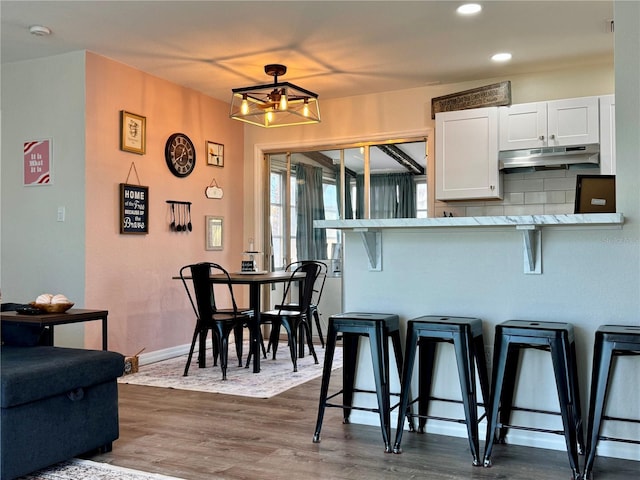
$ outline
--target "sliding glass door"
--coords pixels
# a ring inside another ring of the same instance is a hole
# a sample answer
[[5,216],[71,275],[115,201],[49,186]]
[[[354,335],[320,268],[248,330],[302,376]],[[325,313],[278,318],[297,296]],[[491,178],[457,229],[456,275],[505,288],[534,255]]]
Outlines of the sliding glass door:
[[267,245],[271,245],[270,265],[273,270],[283,269],[291,262],[301,260],[330,260],[339,256],[341,239],[338,230],[312,228],[315,220],[367,218],[414,218],[427,216],[426,139],[416,139],[403,141],[366,143],[332,148],[268,153],[266,157],[269,175],[269,223]]

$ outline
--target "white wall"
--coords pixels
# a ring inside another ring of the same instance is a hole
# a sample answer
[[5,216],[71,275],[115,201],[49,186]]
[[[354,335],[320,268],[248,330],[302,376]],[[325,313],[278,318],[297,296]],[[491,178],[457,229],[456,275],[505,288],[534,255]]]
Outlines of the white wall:
[[[0,282],[3,301],[28,303],[41,293],[63,293],[76,303],[76,307],[83,307],[85,288],[84,256],[85,206],[84,188],[85,180],[85,162],[84,121],[85,93],[84,77],[85,57],[83,51],[42,59],[2,65],[2,203],[1,207],[2,227]],[[23,186],[23,143],[27,141],[50,138],[53,144],[52,167],[52,184],[45,186]],[[77,324],[56,328],[56,344],[83,344],[83,325]],[[61,205],[66,211],[66,221],[57,222],[57,210]]]

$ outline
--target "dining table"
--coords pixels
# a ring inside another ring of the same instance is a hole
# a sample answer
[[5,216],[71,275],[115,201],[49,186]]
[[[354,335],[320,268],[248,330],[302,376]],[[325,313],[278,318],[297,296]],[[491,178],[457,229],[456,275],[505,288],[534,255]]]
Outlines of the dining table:
[[[252,320],[247,324],[250,331],[250,349],[253,365],[253,373],[260,373],[260,339],[262,338],[260,334],[262,301],[262,290],[264,286],[277,283],[283,283],[288,282],[291,277],[292,273],[288,271],[279,271],[271,272],[267,271],[241,272],[229,272],[229,278],[232,285],[247,285],[249,288],[249,307],[253,314]],[[211,274],[210,278],[211,284],[223,284],[227,283],[227,276],[223,274]],[[201,335],[199,347],[199,355],[204,354],[205,350],[205,339]],[[294,277],[303,283],[305,277],[305,273],[296,273]],[[173,279],[180,279],[179,275]],[[185,277],[186,280],[191,277]]]

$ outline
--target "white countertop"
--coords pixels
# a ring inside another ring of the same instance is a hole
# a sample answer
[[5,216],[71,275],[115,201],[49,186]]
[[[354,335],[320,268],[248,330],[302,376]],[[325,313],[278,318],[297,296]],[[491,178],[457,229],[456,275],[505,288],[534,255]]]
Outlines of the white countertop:
[[489,227],[512,226],[524,228],[551,226],[621,226],[625,223],[623,213],[599,213],[595,214],[532,215],[512,216],[448,217],[424,218],[374,219],[326,220],[314,220],[314,227],[319,228],[348,229],[358,230],[364,229],[413,228],[472,227]]

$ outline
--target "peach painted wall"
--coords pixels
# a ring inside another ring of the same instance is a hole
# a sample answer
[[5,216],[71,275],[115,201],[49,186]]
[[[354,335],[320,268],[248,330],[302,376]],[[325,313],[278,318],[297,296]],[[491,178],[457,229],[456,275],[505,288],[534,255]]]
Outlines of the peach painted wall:
[[[86,307],[109,309],[109,349],[132,355],[143,348],[151,352],[189,343],[193,332],[194,317],[180,281],[172,279],[183,265],[199,261],[214,261],[232,269],[239,268],[243,249],[243,125],[228,118],[228,104],[168,82],[92,53],[87,53],[86,68]],[[149,187],[149,232],[145,235],[119,234],[119,183],[138,183],[135,172],[128,173],[133,162],[141,184]],[[174,177],[167,168],[164,157],[165,141],[174,132],[186,133],[195,145],[197,154],[194,172],[186,178]],[[121,109],[147,117],[146,155],[140,155],[121,151],[119,147],[119,118]],[[192,202],[192,233],[174,232],[169,230],[169,199]],[[205,251],[205,215],[223,216],[223,251]],[[206,165],[205,146],[207,140],[224,144],[225,164],[223,168]],[[98,325],[86,324],[85,347],[100,346],[100,330]],[[214,178],[225,192],[221,200],[206,199],[204,190]]]

